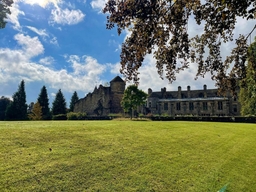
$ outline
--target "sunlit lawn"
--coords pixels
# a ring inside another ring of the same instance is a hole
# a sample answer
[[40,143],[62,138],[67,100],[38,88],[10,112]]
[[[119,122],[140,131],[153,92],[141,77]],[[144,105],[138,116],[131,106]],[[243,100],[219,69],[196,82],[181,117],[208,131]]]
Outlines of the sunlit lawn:
[[243,192],[256,191],[256,124],[215,123],[199,122],[164,122],[142,121],[113,121],[76,121],[0,122],[0,191],[77,191],[166,191],[170,192],[175,191],[215,192],[228,183],[228,192]]

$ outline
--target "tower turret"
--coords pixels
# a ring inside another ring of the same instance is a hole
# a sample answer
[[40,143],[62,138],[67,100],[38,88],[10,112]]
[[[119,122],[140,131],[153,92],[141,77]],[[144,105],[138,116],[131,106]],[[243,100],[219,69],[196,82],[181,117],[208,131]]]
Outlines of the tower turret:
[[111,81],[110,82],[111,98],[111,113],[118,113],[122,112],[121,102],[125,89],[125,82],[118,76],[117,76]]

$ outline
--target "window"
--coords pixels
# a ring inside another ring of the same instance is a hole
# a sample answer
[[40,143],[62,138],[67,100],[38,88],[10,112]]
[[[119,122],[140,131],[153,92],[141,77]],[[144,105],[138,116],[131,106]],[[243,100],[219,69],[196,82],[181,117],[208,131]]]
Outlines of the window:
[[194,104],[195,103],[191,102],[189,104],[189,110],[192,110],[190,111],[194,110]]
[[207,102],[203,102],[203,110],[207,110],[208,109]]
[[164,103],[164,110],[168,110],[168,103]]
[[235,104],[233,107],[233,112],[237,113],[237,106]]
[[199,98],[203,98],[204,96],[204,94],[203,93],[199,93],[198,97],[199,95]]
[[223,110],[223,104],[220,100],[218,103],[218,110]]
[[149,108],[151,108],[152,103],[150,101],[149,104]]
[[176,110],[180,110],[181,109],[180,104],[181,103],[176,103]]

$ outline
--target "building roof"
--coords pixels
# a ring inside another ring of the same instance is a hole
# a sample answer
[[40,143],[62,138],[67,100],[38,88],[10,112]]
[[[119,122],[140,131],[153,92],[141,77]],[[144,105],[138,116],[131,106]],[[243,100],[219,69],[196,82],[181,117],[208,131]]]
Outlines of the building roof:
[[[190,90],[189,92],[186,90],[180,91],[180,95],[182,99],[187,98],[203,98],[205,93],[207,94],[207,98],[220,98],[220,96],[218,94],[218,90],[216,89],[208,89],[206,90]],[[178,96],[179,92],[177,91],[161,91],[159,92],[152,92],[149,96],[148,98],[168,99],[179,99]]]
[[124,81],[120,76],[116,76],[113,80],[110,81],[110,83],[113,82],[124,82]]
[[224,97],[208,97],[206,98],[191,98],[175,99],[159,99],[160,102],[169,102],[171,101],[180,102],[184,101],[182,102],[187,101],[219,101],[228,100],[228,98]]

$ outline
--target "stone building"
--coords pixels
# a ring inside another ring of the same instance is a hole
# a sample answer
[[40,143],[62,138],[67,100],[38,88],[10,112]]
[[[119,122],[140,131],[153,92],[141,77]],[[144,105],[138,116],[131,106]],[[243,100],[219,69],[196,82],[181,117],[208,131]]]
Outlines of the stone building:
[[88,93],[85,97],[79,100],[75,103],[74,110],[75,113],[81,112],[91,116],[95,115],[99,116],[103,116],[107,115],[111,113],[122,113],[123,111],[120,103],[122,99],[125,88],[125,82],[118,76],[111,81],[110,80],[110,85],[111,86],[107,87],[101,85],[97,88],[96,86],[92,93]]
[[160,92],[154,92],[149,87],[148,92],[147,107],[151,114],[157,114],[161,115],[165,114],[171,116],[185,115],[202,116],[236,116],[240,115],[240,105],[237,96],[233,96],[232,94],[228,93],[224,96],[218,96],[218,89],[207,89],[207,85],[204,85],[202,90],[191,90],[189,85],[186,90],[181,90],[183,89],[179,86],[177,91],[167,91],[166,88],[162,88]]

